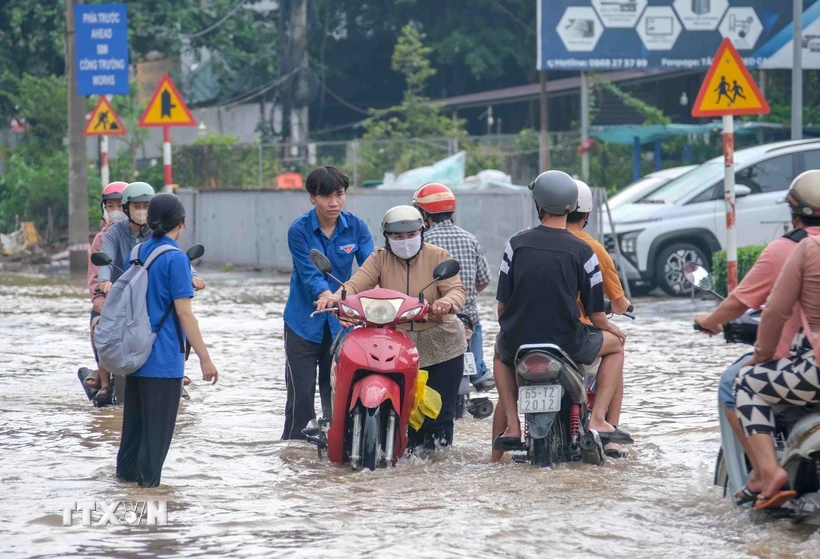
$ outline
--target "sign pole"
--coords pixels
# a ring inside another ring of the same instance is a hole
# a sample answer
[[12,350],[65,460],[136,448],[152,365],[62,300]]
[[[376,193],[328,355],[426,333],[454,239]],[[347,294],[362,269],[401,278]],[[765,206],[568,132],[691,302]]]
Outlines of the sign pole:
[[100,157],[101,179],[103,190],[110,183],[109,161],[109,142],[107,134],[100,137]]
[[172,162],[170,136],[170,126],[163,126],[163,152],[164,174],[164,192],[172,192]]
[[726,247],[728,291],[731,293],[737,286],[738,279],[737,272],[737,237],[735,207],[735,191],[733,115],[723,115],[723,144],[725,171],[724,184],[725,188],[726,223],[727,241]]
[[792,86],[791,129],[791,139],[796,140],[803,138],[803,82],[802,53],[803,49],[802,44],[802,18],[803,4],[802,0],[794,0],[793,5],[793,61],[791,81]]

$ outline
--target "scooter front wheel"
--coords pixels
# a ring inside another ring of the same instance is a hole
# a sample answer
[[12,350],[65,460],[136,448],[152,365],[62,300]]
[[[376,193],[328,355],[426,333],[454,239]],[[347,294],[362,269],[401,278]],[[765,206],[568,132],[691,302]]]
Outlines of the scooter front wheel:
[[364,415],[364,419],[362,433],[362,468],[373,470],[379,465],[381,450],[381,433],[383,429],[381,423],[381,416],[379,408],[366,408]]

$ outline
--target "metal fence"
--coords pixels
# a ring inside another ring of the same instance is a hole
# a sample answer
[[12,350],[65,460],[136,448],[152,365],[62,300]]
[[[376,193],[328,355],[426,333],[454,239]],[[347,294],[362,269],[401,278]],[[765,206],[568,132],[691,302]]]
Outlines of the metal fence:
[[[294,170],[305,177],[316,165],[336,165],[349,175],[353,186],[380,184],[386,173],[398,174],[411,169],[430,165],[461,150],[466,152],[465,177],[486,169],[497,169],[511,176],[513,184],[526,185],[539,173],[539,135],[533,132],[523,132],[516,135],[493,135],[456,138],[433,138],[386,140],[359,140],[297,144],[244,144],[232,143],[224,137],[203,138],[201,143],[173,148],[173,180],[183,187],[202,189],[260,189],[275,188],[279,174]],[[634,147],[600,142],[590,154],[590,184],[603,185],[615,191],[633,181]],[[722,147],[717,136],[679,138],[661,142],[661,164],[663,168],[705,161],[720,154]],[[581,156],[578,151],[579,137],[576,133],[564,132],[550,135],[550,167],[581,176]],[[641,176],[656,169],[653,146],[646,145],[641,155]],[[162,165],[146,166],[144,161],[141,172],[145,180],[162,183]]]

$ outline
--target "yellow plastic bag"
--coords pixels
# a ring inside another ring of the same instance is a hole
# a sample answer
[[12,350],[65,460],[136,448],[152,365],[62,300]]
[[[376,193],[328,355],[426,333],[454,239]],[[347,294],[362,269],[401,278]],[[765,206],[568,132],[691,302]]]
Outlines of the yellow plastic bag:
[[416,381],[414,404],[410,414],[409,421],[410,425],[413,429],[418,430],[422,426],[425,416],[435,420],[438,416],[442,407],[442,401],[440,393],[426,385],[430,374],[425,370],[419,370]]

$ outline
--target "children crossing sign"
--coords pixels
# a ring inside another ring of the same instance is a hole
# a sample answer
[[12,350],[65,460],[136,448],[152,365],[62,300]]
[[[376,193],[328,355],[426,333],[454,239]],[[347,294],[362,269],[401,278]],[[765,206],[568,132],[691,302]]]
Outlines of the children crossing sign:
[[83,131],[84,136],[123,135],[127,133],[125,128],[121,120],[107,99],[106,96],[102,95],[90,116]]
[[721,44],[708,71],[692,109],[692,117],[708,117],[730,115],[744,115],[767,114],[771,111],[768,104],[729,38],[725,38]]
[[138,124],[139,127],[193,126],[197,123],[169,76],[165,74],[155,90]]

